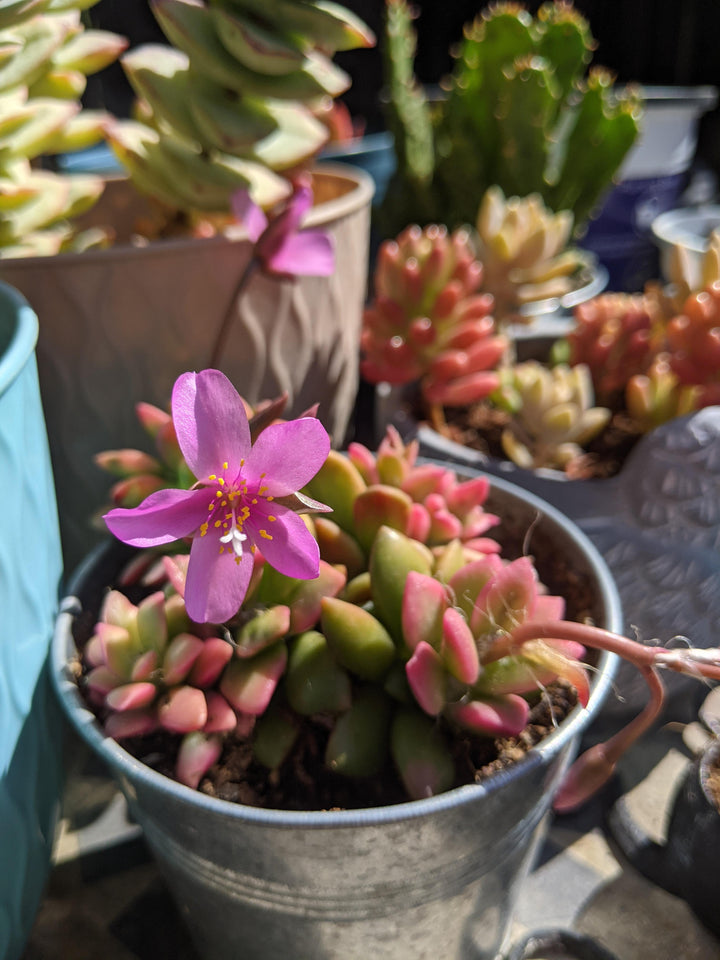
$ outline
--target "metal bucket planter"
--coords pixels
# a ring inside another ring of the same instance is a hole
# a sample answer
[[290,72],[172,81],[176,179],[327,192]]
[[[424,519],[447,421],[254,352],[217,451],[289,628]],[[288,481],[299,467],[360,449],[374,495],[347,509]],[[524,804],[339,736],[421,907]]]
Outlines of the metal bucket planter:
[[[593,480],[569,480],[564,473],[551,469],[527,470],[456,443],[426,425],[407,419],[399,395],[381,385],[376,392],[376,432],[383,433],[387,422],[393,422],[404,436],[417,435],[422,454],[481,471],[510,481],[552,504],[573,520],[594,543],[612,571],[619,590],[626,619],[623,631],[635,631],[643,642],[669,641],[673,636],[688,636],[697,647],[717,646],[717,624],[720,617],[720,567],[717,560],[720,537],[720,406],[708,407],[686,417],[676,418],[642,438],[616,478]],[[606,722],[616,727],[627,721],[647,699],[644,684],[631,667],[621,663],[617,683],[622,696],[608,699],[596,730]],[[690,679],[676,674],[665,680],[667,695],[665,712],[669,719],[689,723],[696,715],[704,690]]]
[[[479,960],[495,958],[508,932],[520,887],[542,838],[552,797],[576,748],[581,732],[595,715],[612,682],[616,658],[602,656],[587,710],[577,709],[557,730],[520,762],[482,784],[462,787],[430,799],[371,809],[298,812],[258,809],[221,801],[190,790],[141,764],[103,734],[82,700],[67,667],[75,652],[71,628],[80,611],[99,603],[100,592],[117,565],[108,551],[92,558],[76,577],[55,629],[53,674],[64,708],[76,730],[111,767],[187,921],[200,954],[209,960],[384,960],[459,960],[470,955]],[[607,569],[589,541],[555,510],[508,484],[496,481],[487,507],[527,529],[539,517],[532,544],[550,544],[569,555],[573,569],[589,577],[597,598],[596,621],[613,629],[621,622],[618,599]]]
[[[24,293],[40,318],[38,365],[56,481],[65,564],[71,570],[100,537],[91,530],[89,516],[107,501],[108,477],[91,462],[99,450],[140,446],[147,441],[137,423],[133,408],[139,400],[166,407],[177,375],[207,366],[215,336],[252,248],[241,230],[231,237],[158,241],[142,247],[119,243],[107,250],[1,262],[0,275]],[[343,442],[357,392],[359,335],[366,290],[372,180],[365,172],[337,164],[315,172],[316,203],[305,224],[327,230],[334,237],[337,268],[330,278],[304,277],[291,281],[255,274],[238,311],[222,367],[240,393],[252,402],[289,392],[289,414],[295,416],[319,402],[319,415],[338,445]],[[119,238],[130,234],[134,217],[145,209],[140,197],[123,182],[111,182],[92,219],[116,225]]]
[[0,640],[0,884],[0,956],[5,960],[18,958],[32,926],[48,871],[61,782],[60,715],[50,687],[48,654],[57,608],[62,570],[55,498],[34,353],[38,327],[36,315],[18,293],[0,282],[0,609],[2,613],[2,636]]

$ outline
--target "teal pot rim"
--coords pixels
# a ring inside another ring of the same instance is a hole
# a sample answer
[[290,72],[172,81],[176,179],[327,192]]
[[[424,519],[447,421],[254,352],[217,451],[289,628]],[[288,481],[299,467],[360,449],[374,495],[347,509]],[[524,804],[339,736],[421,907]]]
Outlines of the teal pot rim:
[[[34,269],[41,265],[63,269],[65,266],[102,261],[112,258],[128,260],[172,255],[174,251],[196,247],[201,244],[206,249],[223,246],[229,243],[244,244],[248,242],[247,231],[240,225],[231,225],[223,232],[211,237],[183,237],[154,240],[144,244],[118,243],[102,249],[92,249],[81,252],[66,252],[50,256],[34,256],[14,258],[7,261],[14,269]],[[327,227],[369,206],[375,193],[375,185],[371,176],[365,171],[349,163],[324,162],[312,168],[313,174],[335,177],[354,182],[354,187],[342,195],[312,207],[302,222],[302,228]],[[111,175],[104,178],[108,182],[130,182],[128,177],[121,175]]]
[[38,339],[39,327],[37,316],[22,295],[8,284],[0,280],[0,300],[15,309],[16,323],[6,347],[0,353],[0,396],[4,393],[20,374],[34,350]]
[[[193,790],[155,771],[130,755],[115,741],[103,734],[93,714],[84,703],[73,675],[68,666],[75,654],[72,632],[73,621],[82,608],[74,593],[106,552],[117,546],[114,541],[102,544],[91,553],[76,571],[68,586],[68,595],[61,604],[51,649],[52,681],[69,721],[86,743],[101,756],[126,786],[135,782],[147,790],[164,792],[166,796],[191,804],[198,812],[205,811],[243,822],[287,828],[327,829],[392,823],[436,814],[469,803],[496,792],[533,769],[548,767],[573,738],[577,738],[596,715],[612,687],[619,663],[617,655],[604,652],[599,657],[598,669],[587,707],[577,706],[560,726],[521,760],[482,783],[462,786],[430,798],[374,808],[332,811],[290,811],[251,807],[214,798]],[[562,528],[564,534],[587,558],[589,568],[595,576],[606,615],[606,629],[621,631],[623,620],[619,595],[610,571],[596,548],[575,524],[546,502],[505,481],[490,476],[491,489],[521,501]],[[470,470],[463,470],[469,475],[478,475]]]

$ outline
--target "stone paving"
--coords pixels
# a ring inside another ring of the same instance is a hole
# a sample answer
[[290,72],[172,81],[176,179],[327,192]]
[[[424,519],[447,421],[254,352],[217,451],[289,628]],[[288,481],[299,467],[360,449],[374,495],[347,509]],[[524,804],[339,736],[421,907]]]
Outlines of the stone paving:
[[[198,960],[160,874],[149,858],[137,828],[127,823],[123,801],[101,777],[77,776],[69,784],[69,802],[78,805],[77,794],[86,788],[102,801],[103,813],[79,829],[68,817],[62,821],[56,846],[54,867],[48,889],[22,960]],[[526,881],[511,938],[515,943],[530,931],[558,928],[589,935],[621,960],[720,960],[720,943],[699,923],[684,902],[652,885],[616,856],[601,827],[603,816],[601,801],[594,801],[576,815],[555,818],[536,866]],[[618,782],[629,804],[649,834],[661,841],[674,785],[689,762],[678,733],[664,727],[627,758]],[[554,960],[565,960],[565,955],[553,954]]]

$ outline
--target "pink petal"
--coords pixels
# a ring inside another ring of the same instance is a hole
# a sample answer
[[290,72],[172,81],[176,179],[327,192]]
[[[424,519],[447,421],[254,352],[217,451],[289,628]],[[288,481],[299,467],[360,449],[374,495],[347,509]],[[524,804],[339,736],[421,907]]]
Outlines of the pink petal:
[[219,541],[215,536],[195,537],[191,550],[190,561],[185,588],[185,601],[189,617],[197,623],[222,623],[237,613],[245,597],[253,568],[253,559],[250,550],[245,551],[238,564],[234,553],[226,551],[221,554]]
[[304,418],[283,423],[272,424],[262,432],[246,458],[243,474],[250,486],[256,482],[262,486],[266,495],[281,497],[296,492],[312,479],[326,461],[330,448],[330,439],[324,427],[316,418]]
[[245,227],[249,238],[253,243],[257,241],[267,227],[268,223],[266,216],[260,207],[254,203],[247,190],[242,189],[235,192],[231,198],[231,207],[234,218]]
[[207,492],[200,490],[191,491],[172,489],[164,489],[152,494],[135,509],[115,508],[104,516],[106,524],[111,533],[124,542],[137,547],[149,547],[165,544],[192,534],[207,517],[209,500]]
[[322,231],[306,230],[294,235],[287,236],[272,255],[268,259],[266,265],[268,270],[278,274],[296,276],[329,276],[334,272],[335,266],[334,246],[330,237]]
[[251,441],[247,415],[241,399],[230,380],[219,371],[210,369],[195,373],[185,373],[178,378],[173,389],[172,400],[173,419],[182,453],[192,473],[200,480],[223,471],[223,462],[229,463],[231,471],[238,471],[241,460],[249,454]]
[[[261,551],[266,561],[282,574],[298,579],[315,579],[319,572],[319,548],[317,542],[307,528],[301,517],[290,509],[276,505],[272,515],[276,517],[275,521],[263,520],[263,514],[256,510],[246,522],[244,528],[250,535]],[[264,530],[272,539],[262,536],[259,530]]]

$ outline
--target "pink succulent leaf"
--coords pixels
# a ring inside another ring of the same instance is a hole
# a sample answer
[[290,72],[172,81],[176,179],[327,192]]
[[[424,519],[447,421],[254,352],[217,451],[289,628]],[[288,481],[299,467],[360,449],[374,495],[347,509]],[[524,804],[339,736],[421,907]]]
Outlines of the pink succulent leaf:
[[250,240],[255,244],[268,226],[268,220],[261,208],[253,201],[248,190],[240,189],[233,193],[231,197],[231,207],[234,218],[244,226]]
[[375,455],[363,444],[356,442],[351,442],[348,446],[348,457],[357,469],[365,481],[368,485],[379,482],[379,476],[377,470]]
[[252,618],[244,623],[235,635],[236,644],[234,650],[235,656],[245,660],[250,660],[263,650],[273,646],[288,634],[290,623],[290,608],[283,604],[276,604],[266,608],[258,610]]
[[[545,643],[559,652],[563,655],[578,661],[582,661],[586,654],[586,649],[581,643],[571,640],[551,638],[553,639],[545,639]],[[536,608],[535,620],[539,619]],[[553,619],[544,617],[541,619]]]
[[577,693],[579,702],[583,706],[587,705],[590,693],[590,687],[587,669],[575,659],[566,655],[555,646],[544,640],[528,641],[522,645],[522,654],[525,658],[565,680],[574,686]]
[[173,686],[184,680],[187,676],[203,649],[204,641],[191,634],[185,633],[174,637],[166,650],[162,665],[163,682],[168,686]]
[[145,575],[156,564],[156,557],[153,550],[147,549],[138,552],[122,569],[118,577],[118,585],[123,588],[132,586],[138,583],[142,583]]
[[499,631],[510,634],[515,626],[532,617],[537,597],[537,580],[532,561],[525,556],[505,565],[486,585],[478,596],[471,619],[471,628],[476,637],[486,634],[494,634]]
[[318,276],[323,277],[332,275],[335,269],[335,251],[331,237],[320,230],[305,230],[286,238],[273,254],[269,256],[266,262],[266,268],[273,273],[290,276]]
[[499,385],[500,381],[498,373],[488,371],[481,371],[450,379],[439,380],[431,375],[423,381],[422,392],[428,402],[450,406],[466,406],[483,399],[490,395]]
[[429,543],[443,543],[458,538],[462,535],[463,529],[461,521],[444,507],[441,509],[429,511],[431,518],[431,525],[428,540]]
[[503,568],[503,562],[497,554],[492,554],[463,565],[451,578],[448,585],[457,605],[465,614],[469,623],[479,595],[489,581],[493,579]]
[[119,740],[126,738],[146,735],[155,731],[158,726],[155,709],[146,708],[131,711],[117,712],[112,713],[106,720],[104,724],[105,733],[114,739]]
[[159,660],[158,651],[149,649],[146,653],[139,657],[132,669],[131,676],[131,681],[145,681],[150,679],[158,666]]
[[123,711],[140,709],[149,706],[153,701],[157,693],[157,687],[151,682],[136,682],[116,687],[107,694],[105,702],[110,709],[117,711]]
[[123,680],[107,667],[102,665],[94,668],[87,674],[86,681],[88,687],[91,691],[104,699],[109,692],[122,684]]
[[234,709],[240,713],[258,716],[264,713],[276,688],[277,684],[285,669],[287,661],[287,650],[284,644],[278,644],[271,649],[263,651],[252,659],[247,661],[233,660],[225,670],[220,685],[220,691]]
[[170,691],[158,708],[158,721],[163,728],[175,733],[186,733],[196,730],[200,730],[205,726],[208,717],[207,702],[204,692],[196,688],[188,686],[178,686]]
[[196,731],[185,735],[179,749],[175,771],[176,776],[179,781],[192,789],[197,789],[202,779],[219,758],[222,751],[222,742],[219,736],[215,735],[209,736],[202,732]]
[[601,743],[590,748],[576,760],[567,773],[553,801],[553,809],[560,813],[570,812],[580,806],[611,778],[617,763],[610,759],[606,752],[607,744]]
[[320,618],[321,610],[321,598],[327,596],[336,597],[345,585],[347,579],[345,573],[333,566],[321,560],[319,566],[318,578],[302,581],[294,592],[290,605],[290,616],[289,633],[298,634],[312,628]]
[[477,506],[482,506],[485,502],[489,493],[490,487],[488,478],[484,476],[467,480],[457,484],[444,495],[450,509],[460,516],[464,516]]
[[432,716],[436,716],[443,710],[446,701],[445,694],[445,673],[442,660],[437,652],[427,643],[420,641],[406,665],[406,674],[409,686],[418,704],[424,712]]
[[238,721],[235,712],[224,697],[215,690],[206,691],[206,697],[208,713],[207,720],[204,729],[204,733],[213,733],[230,732],[236,728]]
[[424,543],[429,539],[432,524],[432,520],[426,508],[421,503],[412,503],[410,507],[406,532],[409,537]]
[[[565,614],[565,599],[560,596],[541,594],[537,598],[533,615],[534,619],[543,621],[552,620],[562,620]],[[583,656],[582,652],[579,656]]]
[[429,494],[438,492],[442,481],[448,471],[443,467],[433,464],[423,464],[415,468],[404,480],[401,488],[411,496],[414,501],[422,502]]
[[476,539],[500,523],[500,518],[492,514],[486,513],[482,507],[477,507],[463,517],[463,539]]
[[99,622],[129,628],[135,621],[137,609],[123,593],[117,590],[111,590],[106,595],[101,608]]
[[465,547],[475,552],[487,555],[500,554],[501,550],[501,546],[499,542],[493,539],[473,536],[471,539],[464,541]]
[[142,650],[155,650],[159,653],[165,648],[167,641],[167,625],[165,615],[165,597],[162,591],[157,591],[142,600],[138,606],[137,615],[137,628],[139,640]]
[[195,686],[205,689],[213,685],[220,676],[223,670],[233,655],[233,648],[230,643],[218,637],[209,637],[203,643],[202,649],[192,665],[188,678],[188,682]]
[[457,609],[450,607],[444,612],[442,626],[442,638],[441,657],[446,668],[461,684],[472,685],[477,681],[480,671],[480,666],[478,652],[473,635],[465,618]]
[[490,700],[474,700],[463,703],[448,705],[445,713],[453,722],[474,733],[496,737],[518,736],[526,725],[529,712],[529,705],[522,697],[512,694]]
[[448,606],[448,599],[444,586],[434,578],[415,571],[410,571],[406,578],[402,604],[402,628],[405,641],[410,650],[415,650],[422,641],[439,651],[442,638],[442,627],[443,615]]
[[83,653],[83,658],[86,664],[91,667],[97,667],[105,663],[105,655],[103,645],[100,637],[94,634],[85,646]]
[[189,555],[185,554],[170,556],[165,556],[162,558],[164,570],[167,578],[175,591],[182,597],[184,597],[189,560]]

